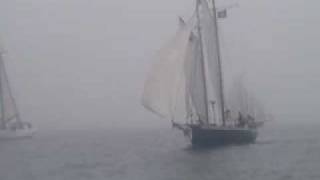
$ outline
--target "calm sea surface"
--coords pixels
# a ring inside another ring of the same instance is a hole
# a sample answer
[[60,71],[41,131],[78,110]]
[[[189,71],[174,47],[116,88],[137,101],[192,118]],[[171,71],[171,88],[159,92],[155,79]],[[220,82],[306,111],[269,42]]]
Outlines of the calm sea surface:
[[265,180],[287,179],[306,180],[311,179],[320,180],[320,125],[284,125],[271,127],[270,125],[261,131],[258,141],[254,145],[230,146],[207,150],[198,150],[190,148],[187,141],[180,132],[169,129],[120,130],[116,131],[102,130],[84,130],[39,132],[34,138],[20,141],[0,141],[0,180],[198,180],[202,179],[227,180],[246,180],[250,179]]

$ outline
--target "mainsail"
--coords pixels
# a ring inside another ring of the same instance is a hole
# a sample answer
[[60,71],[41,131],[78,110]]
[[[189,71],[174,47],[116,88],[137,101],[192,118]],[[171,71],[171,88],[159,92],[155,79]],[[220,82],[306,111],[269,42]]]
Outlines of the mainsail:
[[221,66],[219,54],[220,54],[219,49],[219,43],[216,20],[216,15],[215,8],[210,9],[206,0],[199,0],[200,4],[199,15],[200,13],[200,23],[203,47],[203,52],[206,65],[208,73],[208,79],[212,82],[211,86],[208,86],[209,91],[211,94],[209,93],[210,101],[215,101],[215,111],[216,119],[221,120],[223,119],[223,111],[224,107],[223,96],[223,91],[222,86],[223,88],[222,79]]
[[5,69],[5,67],[2,56],[0,53],[0,109],[1,125],[3,129],[4,127],[2,126],[6,126],[7,123],[12,120],[19,120],[16,106],[12,95],[11,92]]
[[206,106],[207,101],[204,71],[203,61],[201,59],[201,54],[200,41],[199,37],[192,33],[190,37],[188,53],[187,53],[185,65],[186,85],[187,112],[188,112],[191,119],[195,120],[199,120],[205,123],[208,118],[207,110],[206,112],[207,104]]

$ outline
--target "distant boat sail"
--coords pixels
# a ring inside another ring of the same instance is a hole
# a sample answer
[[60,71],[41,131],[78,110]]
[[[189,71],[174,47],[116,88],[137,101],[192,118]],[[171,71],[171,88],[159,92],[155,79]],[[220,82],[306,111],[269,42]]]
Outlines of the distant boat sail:
[[13,97],[10,88],[7,76],[5,69],[5,66],[1,52],[0,53],[0,139],[13,139],[25,137],[29,137],[33,135],[34,131],[30,123],[25,122],[21,121],[20,116]]
[[[142,103],[147,109],[160,116],[171,120],[174,127],[178,128],[191,138],[192,144],[201,146],[240,143],[249,143],[254,142],[257,136],[257,130],[258,124],[255,115],[252,111],[246,110],[244,104],[248,105],[249,101],[249,96],[244,96],[244,89],[238,89],[235,96],[228,97],[231,101],[225,102],[224,84],[223,78],[217,24],[217,19],[214,0],[212,3],[212,10],[206,0],[197,0],[195,14],[186,22],[180,19],[179,27],[176,33],[169,43],[160,50],[157,55],[157,60],[154,64],[146,80],[142,99]],[[238,88],[241,88],[241,82],[238,82]]]

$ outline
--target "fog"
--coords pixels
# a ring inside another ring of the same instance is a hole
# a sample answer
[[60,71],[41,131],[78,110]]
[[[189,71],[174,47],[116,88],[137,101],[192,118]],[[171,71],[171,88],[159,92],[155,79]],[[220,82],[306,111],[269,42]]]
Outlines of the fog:
[[[186,18],[193,10],[193,0],[121,0],[98,0],[94,1],[84,0],[1,0],[0,5],[0,43],[5,52],[5,61],[11,84],[22,118],[33,123],[40,129],[118,128],[139,127],[170,127],[169,121],[160,119],[144,109],[139,103],[145,78],[152,62],[154,53],[176,31],[178,14]],[[221,6],[238,3],[239,7],[231,9],[228,13],[228,18],[220,22],[223,58],[236,60],[236,66],[245,70],[248,77],[250,86],[279,122],[301,121],[306,122],[316,122],[320,117],[317,111],[320,104],[319,59],[320,21],[318,9],[320,2],[316,1],[282,0],[284,1],[268,0],[255,1],[249,0],[220,0],[216,3]]]

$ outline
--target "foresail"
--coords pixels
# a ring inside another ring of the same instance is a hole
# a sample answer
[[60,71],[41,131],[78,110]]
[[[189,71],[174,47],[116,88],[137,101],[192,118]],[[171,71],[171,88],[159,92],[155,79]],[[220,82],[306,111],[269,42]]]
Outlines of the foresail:
[[205,92],[205,78],[203,75],[204,70],[202,65],[200,43],[199,37],[198,37],[192,33],[190,37],[188,52],[186,57],[187,57],[185,64],[186,84],[187,98],[189,98],[189,104],[187,104],[187,112],[192,112],[191,117],[192,115],[193,120],[199,120],[204,122],[208,119],[206,109],[206,104],[207,98]]
[[1,91],[0,89],[1,95],[0,101],[1,100],[0,106],[1,104],[1,117],[3,121],[7,122],[17,118],[17,111],[13,97],[11,93],[12,93],[10,89],[9,83],[7,77],[6,71],[5,70],[5,66],[2,58],[0,55],[0,85]]
[[213,10],[209,8],[206,0],[200,0],[200,21],[201,31],[203,46],[203,52],[206,63],[208,68],[207,70],[209,78],[213,86],[208,86],[208,96],[211,96],[210,100],[215,102],[215,113],[216,117],[213,117],[220,120],[222,119],[222,97],[221,86],[220,77],[221,79],[220,73],[219,54],[218,43],[218,39],[214,22],[214,17],[212,14]]
[[189,37],[191,32],[191,27],[185,24],[181,24],[177,32],[171,41],[165,46],[157,53],[157,59],[150,72],[145,83],[143,96],[142,97],[142,103],[144,107],[162,117],[171,119],[175,119],[175,114],[178,104],[178,100],[183,100],[186,98],[184,66],[186,53],[188,48]]

